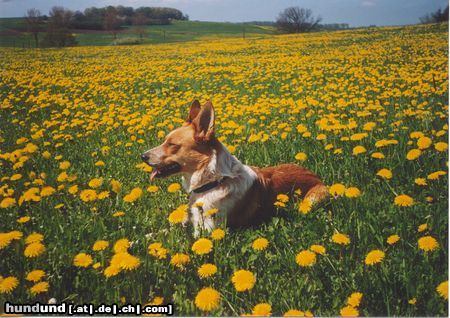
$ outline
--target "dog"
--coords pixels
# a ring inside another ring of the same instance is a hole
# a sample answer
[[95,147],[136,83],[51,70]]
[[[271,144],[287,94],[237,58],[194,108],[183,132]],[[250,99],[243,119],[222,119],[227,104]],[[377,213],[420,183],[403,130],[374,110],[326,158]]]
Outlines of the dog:
[[[229,227],[234,228],[261,224],[271,218],[276,212],[275,202],[278,194],[285,194],[290,195],[299,188],[302,198],[309,200],[311,204],[315,204],[328,198],[328,189],[318,176],[306,169],[295,164],[283,164],[276,166],[261,168],[245,165],[229,152],[226,148],[215,136],[215,117],[213,105],[208,101],[202,108],[198,100],[194,100],[191,106],[185,123],[180,127],[170,132],[162,144],[145,152],[141,156],[142,160],[153,168],[150,175],[151,181],[156,178],[162,178],[177,174],[182,175],[184,189],[190,194],[189,203],[189,215],[196,235],[202,230],[210,231],[224,223]],[[218,209],[217,213],[213,216],[208,216],[210,209]]]

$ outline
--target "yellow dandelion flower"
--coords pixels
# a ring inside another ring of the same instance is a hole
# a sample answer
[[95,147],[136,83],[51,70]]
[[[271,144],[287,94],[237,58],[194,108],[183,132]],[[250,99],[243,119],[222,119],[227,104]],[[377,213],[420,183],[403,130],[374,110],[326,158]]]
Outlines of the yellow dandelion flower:
[[422,178],[416,178],[414,182],[416,182],[414,183],[420,186],[427,186],[427,184],[426,179]]
[[125,270],[130,271],[135,269],[140,266],[140,259],[135,256],[130,254],[126,251],[122,252],[119,252],[114,255],[113,256],[111,260],[111,265],[119,267],[121,270]]
[[0,203],[0,208],[8,208],[14,206],[16,204],[16,200],[13,198],[12,198],[6,197],[8,198],[4,198]]
[[350,187],[345,190],[345,196],[349,198],[354,198],[360,196],[361,193],[359,189],[355,187]]
[[304,198],[300,203],[298,207],[298,211],[303,214],[306,214],[310,212],[312,208],[312,202],[308,198]]
[[44,245],[40,242],[35,242],[28,245],[27,246],[24,251],[24,255],[27,257],[36,257],[42,254],[46,249]]
[[403,207],[408,207],[414,204],[414,199],[411,197],[407,195],[402,194],[395,197],[394,202],[395,205]]
[[225,231],[222,229],[216,229],[212,231],[211,234],[212,239],[218,241],[216,240],[221,240],[223,239],[225,235]]
[[212,216],[218,213],[219,210],[217,208],[213,208],[208,210],[204,213],[208,216]]
[[343,184],[337,183],[338,184],[333,184],[329,189],[329,193],[334,196],[340,196],[344,195],[346,188]]
[[43,276],[45,276],[45,272],[42,270],[34,270],[30,272],[29,272],[26,277],[26,280],[34,282],[36,282],[40,281]]
[[418,226],[418,230],[417,230],[419,233],[424,231],[428,229],[428,225],[425,223],[423,224],[422,224]]
[[194,302],[197,308],[201,310],[206,312],[217,309],[219,307],[220,303],[220,293],[214,289],[209,287],[204,287],[206,288],[201,289],[196,296]]
[[357,307],[359,306],[363,296],[363,294],[359,292],[354,292],[349,296],[347,300],[347,304],[353,307]]
[[295,159],[301,161],[305,161],[307,159],[307,155],[303,152],[300,152],[295,155]]
[[417,301],[417,299],[416,298],[412,298],[408,300],[408,304],[415,305]]
[[380,152],[376,152],[372,154],[371,157],[377,159],[384,159],[385,157],[386,156],[382,153]]
[[417,145],[419,149],[423,150],[429,148],[431,146],[432,142],[431,138],[423,136],[424,137],[420,137],[417,141]]
[[126,252],[131,245],[131,244],[128,239],[125,238],[117,240],[115,244],[114,245],[113,249],[115,253]]
[[448,144],[444,142],[439,142],[434,145],[436,150],[440,152],[443,152],[447,151],[448,147]]
[[29,235],[28,235],[25,240],[25,243],[28,244],[36,242],[40,242],[43,241],[44,237],[42,234],[38,233],[33,233]]
[[296,256],[296,263],[302,267],[308,267],[313,266],[316,262],[316,254],[313,252],[306,250],[299,252]]
[[284,194],[278,194],[276,198],[277,200],[281,202],[286,203],[289,201],[289,196],[288,196]]
[[202,255],[207,254],[211,252],[213,248],[213,244],[211,240],[205,238],[201,238],[194,242],[191,249],[195,254]]
[[271,316],[272,314],[272,308],[270,304],[266,303],[261,303],[256,305],[255,305],[253,309],[252,310],[252,314],[255,316]]
[[217,271],[217,266],[213,264],[207,263],[200,266],[197,271],[200,278],[205,278],[213,276]]
[[309,249],[314,252],[318,254],[323,255],[326,253],[326,248],[324,246],[320,245],[311,245]]
[[17,222],[22,224],[28,222],[31,218],[28,216],[22,216],[24,217],[20,217],[18,220],[17,218]]
[[105,164],[104,161],[100,160],[96,162],[95,163],[94,165],[98,167],[102,167],[106,165]]
[[156,306],[162,305],[164,302],[164,298],[159,296],[155,296],[157,297],[154,297],[152,301],[149,304],[149,305]]
[[337,233],[332,236],[332,241],[338,244],[344,245],[348,245],[350,243],[350,239],[347,234]]
[[89,202],[94,201],[97,199],[97,193],[95,190],[91,189],[85,189],[80,192],[80,199],[85,202]]
[[437,172],[430,173],[427,177],[427,179],[431,180],[435,180],[439,179],[440,176],[446,175],[446,172],[444,171],[435,171]]
[[68,191],[69,193],[75,195],[78,191],[78,185],[74,185],[70,187],[69,186]]
[[92,249],[95,251],[100,251],[104,250],[109,246],[109,242],[105,240],[98,240],[93,244]]
[[71,163],[68,161],[62,161],[64,162],[60,162],[59,167],[61,170],[65,170],[71,167]]
[[16,231],[12,231],[7,233],[8,237],[12,240],[17,240],[23,237],[23,233],[19,231],[15,230]]
[[103,271],[103,274],[108,278],[115,276],[119,274],[121,270],[120,267],[116,266],[110,265]]
[[399,241],[400,239],[401,238],[397,235],[396,234],[392,235],[387,238],[387,242],[389,245],[393,245]]
[[257,251],[261,251],[265,249],[266,249],[269,244],[269,241],[267,239],[263,238],[259,238],[255,240],[254,240],[252,244],[252,248]]
[[439,248],[439,244],[436,239],[431,236],[425,236],[418,239],[418,244],[419,248],[427,252],[433,251]]
[[188,206],[184,204],[180,206],[172,212],[171,213],[168,218],[168,221],[173,224],[177,224],[186,222],[188,218]]
[[384,259],[385,255],[386,254],[382,251],[377,249],[370,251],[367,255],[365,259],[365,264],[368,265],[373,265],[379,263]]
[[446,300],[448,300],[448,280],[439,284],[436,288],[436,290],[440,296]]
[[121,183],[117,180],[113,179],[110,183],[112,191],[116,193],[119,193],[120,192],[122,187]]
[[293,309],[291,309],[289,310],[282,315],[285,317],[304,317],[305,315],[306,314],[302,311]]
[[190,259],[190,257],[186,254],[180,253],[178,253],[173,255],[169,263],[179,268],[182,268],[189,263]]
[[353,148],[352,154],[354,155],[358,155],[366,152],[367,151],[365,147],[361,146],[357,146]]
[[406,159],[411,161],[416,159],[419,158],[422,153],[423,152],[419,149],[413,149],[409,151],[406,156]]
[[143,192],[141,188],[137,187],[135,188],[133,188],[128,194],[124,196],[123,201],[124,199],[124,202],[130,203],[134,202],[140,198],[142,196]]
[[393,175],[391,170],[384,168],[378,171],[376,175],[382,178],[387,179],[391,179]]
[[12,276],[11,276],[1,279],[0,280],[0,294],[8,294],[12,292],[18,285],[19,283],[17,278]]
[[193,205],[193,207],[197,208],[201,208],[205,205],[204,204],[203,202],[195,202]]
[[42,293],[47,292],[49,287],[49,283],[47,282],[40,282],[34,285],[30,288],[30,292],[34,295]]
[[358,309],[351,306],[346,306],[342,308],[341,307],[340,314],[343,317],[357,317],[359,316],[359,312]]
[[173,193],[179,191],[181,189],[181,185],[178,183],[173,183],[168,186],[167,190],[169,193]]
[[103,178],[94,178],[90,180],[88,184],[89,186],[90,187],[95,189],[100,187],[103,183]]
[[11,181],[15,181],[21,179],[22,177],[22,175],[20,174],[15,174],[13,175],[12,175],[10,179]]
[[114,217],[120,217],[125,215],[125,212],[121,211],[118,211],[114,213],[111,215]]
[[53,187],[49,186],[44,187],[41,191],[40,194],[41,197],[47,197],[51,195],[56,191]]
[[256,279],[255,275],[251,272],[247,270],[239,270],[235,272],[234,273],[231,279],[231,280],[235,288],[238,292],[243,292],[247,290],[249,290],[253,288],[255,283],[256,283]]
[[147,192],[151,193],[155,193],[159,190],[158,186],[152,185],[148,187],[147,188]]
[[110,191],[103,191],[98,194],[98,199],[101,200],[108,198],[110,193],[108,192]]
[[79,253],[74,257],[73,264],[78,267],[85,267],[85,268],[89,266],[93,263],[93,260],[91,256],[85,253]]
[[157,243],[153,243],[148,246],[148,253],[153,256],[159,259],[165,259],[167,256],[167,249],[164,248],[161,243],[155,242]]

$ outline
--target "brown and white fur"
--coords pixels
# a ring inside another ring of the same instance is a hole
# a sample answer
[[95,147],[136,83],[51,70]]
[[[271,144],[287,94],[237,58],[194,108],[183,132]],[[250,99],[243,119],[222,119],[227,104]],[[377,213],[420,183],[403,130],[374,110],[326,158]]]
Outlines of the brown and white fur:
[[[164,177],[178,173],[182,175],[184,189],[190,194],[189,204],[190,210],[190,219],[197,235],[200,229],[211,230],[225,222],[228,227],[238,227],[258,224],[269,219],[275,212],[274,203],[278,194],[292,194],[295,190],[300,189],[303,197],[308,199],[314,204],[328,197],[328,190],[317,175],[306,169],[294,164],[284,164],[271,167],[261,168],[244,165],[234,156],[216,138],[214,134],[214,110],[210,101],[202,107],[196,99],[192,104],[185,124],[169,133],[163,144],[149,150],[141,155],[142,160],[154,168],[149,178]],[[222,181],[211,189],[201,193],[192,192],[209,183],[220,180]],[[217,207],[219,212],[213,216],[208,216],[203,212]]]

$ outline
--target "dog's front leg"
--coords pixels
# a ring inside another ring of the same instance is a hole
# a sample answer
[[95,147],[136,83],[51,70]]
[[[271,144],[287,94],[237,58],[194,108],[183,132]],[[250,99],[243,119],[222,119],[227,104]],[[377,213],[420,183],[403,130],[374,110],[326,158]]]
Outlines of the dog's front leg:
[[209,216],[205,216],[203,212],[203,209],[195,207],[191,207],[191,213],[190,220],[193,226],[194,230],[194,237],[198,237],[200,235],[201,231],[205,231],[210,232],[215,228],[215,223],[213,218]]

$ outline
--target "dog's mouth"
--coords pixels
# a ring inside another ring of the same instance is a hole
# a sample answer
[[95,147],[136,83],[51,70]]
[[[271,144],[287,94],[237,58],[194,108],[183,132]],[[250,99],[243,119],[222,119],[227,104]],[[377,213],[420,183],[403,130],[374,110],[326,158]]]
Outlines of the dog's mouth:
[[181,171],[181,165],[175,162],[173,162],[163,166],[159,165],[148,164],[153,168],[153,169],[150,175],[150,179],[151,181],[155,178],[164,178]]

